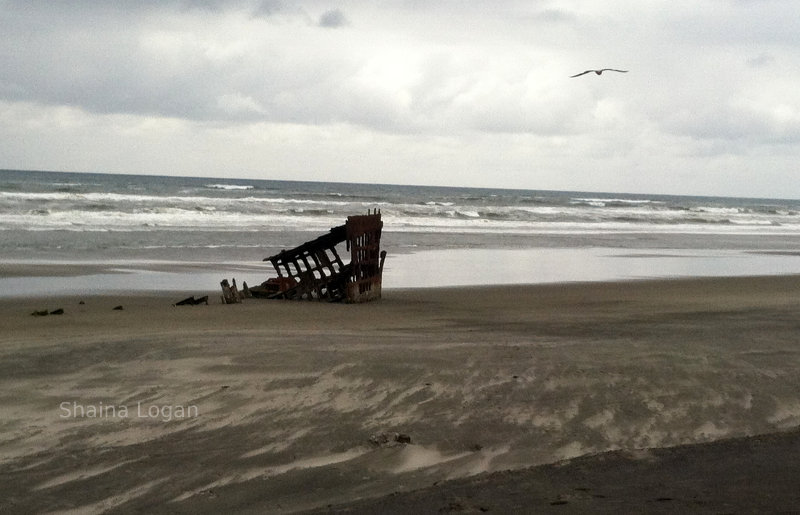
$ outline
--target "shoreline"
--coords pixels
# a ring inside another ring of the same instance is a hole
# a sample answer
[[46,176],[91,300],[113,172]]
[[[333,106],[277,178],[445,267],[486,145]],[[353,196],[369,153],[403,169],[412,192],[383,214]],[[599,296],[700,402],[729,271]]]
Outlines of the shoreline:
[[[280,311],[304,311],[303,306],[320,306],[315,311],[327,306],[331,309],[341,309],[334,306],[377,306],[398,304],[404,309],[430,298],[437,305],[452,303],[448,308],[471,309],[469,298],[483,297],[478,308],[486,308],[489,301],[502,303],[502,307],[509,308],[510,304],[522,302],[531,307],[546,307],[546,314],[555,314],[559,305],[552,305],[553,301],[568,304],[579,298],[596,296],[609,303],[619,296],[634,295],[640,301],[650,292],[657,292],[663,297],[657,304],[669,303],[689,309],[698,307],[693,297],[701,295],[719,303],[723,297],[738,298],[742,306],[749,304],[768,305],[782,305],[793,300],[793,293],[797,288],[797,300],[800,304],[800,272],[789,274],[777,274],[722,276],[677,276],[533,283],[461,284],[414,287],[384,287],[382,299],[364,304],[331,303],[322,301],[285,301],[252,298],[235,305],[249,311],[262,308],[269,310],[276,308]],[[171,288],[159,290],[88,290],[81,292],[56,292],[49,294],[35,294],[21,293],[17,296],[0,296],[0,317],[7,314],[6,309],[28,303],[43,302],[78,305],[83,301],[92,300],[109,304],[130,299],[135,306],[146,309],[149,304],[168,305],[181,311],[191,311],[191,307],[180,307],[174,305],[187,296],[209,296],[209,305],[223,305],[219,288]],[[734,290],[742,285],[755,289],[746,300]],[[684,287],[688,288],[685,299],[679,299]],[[495,305],[491,312],[502,311],[501,305]],[[514,306],[511,311],[519,311],[518,306]],[[280,306],[296,306],[296,308],[284,308]]]
[[[522,248],[425,250],[389,255],[384,271],[384,289],[393,289],[468,286],[563,283],[715,277],[778,276],[800,274],[800,253],[786,250],[720,249],[684,249],[676,248],[642,249],[592,247],[588,248]],[[221,280],[236,278],[238,283],[259,284],[276,274],[269,263],[234,261],[174,261],[152,260],[38,261],[10,260],[0,263],[0,298],[50,294],[60,292],[72,295],[99,293],[104,294],[120,294],[134,291],[139,292],[216,290]]]
[[[139,511],[184,513],[324,511],[326,506],[357,508],[372,498],[387,512],[428,511],[459,505],[503,511],[504,503],[540,491],[543,509],[603,509],[594,493],[605,495],[609,513],[626,498],[651,501],[643,507],[703,513],[747,507],[797,509],[796,482],[773,481],[768,497],[746,487],[796,469],[797,428],[800,424],[800,351],[797,347],[797,322],[800,318],[800,276],[762,276],[386,290],[381,301],[358,305],[248,299],[241,305],[174,306],[184,292],[0,298],[0,413],[6,421],[0,430],[0,512],[44,512],[76,509],[88,513]],[[196,416],[172,417],[61,417],[63,402],[116,409],[155,406],[176,414],[179,407],[196,406]],[[706,490],[708,477],[730,478],[735,475],[739,490],[714,486],[730,499],[709,495],[705,505],[658,500]],[[64,308],[62,315],[33,317],[32,310]],[[538,484],[543,475],[552,478],[545,491],[522,487]],[[752,452],[743,456],[738,442],[749,442]],[[407,435],[410,442],[393,440],[395,433]]]

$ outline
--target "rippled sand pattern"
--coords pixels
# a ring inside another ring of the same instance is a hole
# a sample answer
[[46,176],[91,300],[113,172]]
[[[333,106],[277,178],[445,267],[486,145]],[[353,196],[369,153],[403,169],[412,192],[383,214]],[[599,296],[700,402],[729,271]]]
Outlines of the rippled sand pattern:
[[[419,488],[450,479],[553,462],[613,449],[631,451],[773,432],[800,425],[800,349],[797,344],[800,297],[798,280],[723,280],[394,292],[378,304],[359,306],[256,302],[239,306],[215,305],[173,309],[163,298],[139,298],[120,314],[104,308],[118,299],[93,298],[86,306],[46,320],[30,317],[21,306],[3,304],[3,324],[16,332],[2,339],[0,370],[0,476],[4,481],[1,512],[93,513],[136,510],[196,513],[238,510],[289,512]],[[196,407],[196,416],[140,416],[138,411],[153,406]],[[116,408],[105,416],[67,416],[62,404]],[[372,444],[371,435],[408,434],[412,443]]]

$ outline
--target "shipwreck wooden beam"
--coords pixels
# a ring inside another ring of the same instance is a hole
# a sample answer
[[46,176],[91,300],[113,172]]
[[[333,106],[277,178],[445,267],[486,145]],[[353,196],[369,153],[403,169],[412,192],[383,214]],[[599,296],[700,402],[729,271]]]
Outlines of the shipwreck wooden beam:
[[231,285],[226,278],[221,282],[222,294],[222,299],[224,304],[234,304],[241,303],[242,299],[241,295],[238,290],[235,279],[233,279]]
[[[279,278],[294,281],[291,288],[275,291],[274,284],[262,283],[263,293],[289,299],[359,302],[380,298],[383,263],[386,254],[380,252],[380,238],[383,224],[378,209],[365,215],[350,216],[344,225],[331,228],[329,232],[294,248],[285,250],[263,260],[270,261]],[[346,265],[337,250],[337,245],[344,242],[351,260]]]

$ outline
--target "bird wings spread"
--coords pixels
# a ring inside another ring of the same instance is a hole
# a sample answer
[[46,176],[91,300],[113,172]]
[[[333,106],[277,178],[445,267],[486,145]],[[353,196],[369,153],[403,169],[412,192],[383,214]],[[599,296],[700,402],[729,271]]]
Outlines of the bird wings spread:
[[614,69],[608,68],[603,68],[605,69],[593,70],[595,69],[587,70],[585,71],[572,76],[569,78],[573,78],[577,77],[593,72],[599,75],[603,73],[601,72],[607,71],[611,71],[623,73],[627,73],[629,71],[625,70]]

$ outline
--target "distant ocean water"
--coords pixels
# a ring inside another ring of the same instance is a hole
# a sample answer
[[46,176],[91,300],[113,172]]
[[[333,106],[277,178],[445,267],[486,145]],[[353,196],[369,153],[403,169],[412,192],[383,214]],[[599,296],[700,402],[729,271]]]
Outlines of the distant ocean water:
[[800,251],[800,200],[731,198],[560,191],[519,190],[178,177],[1,170],[0,175],[0,261],[73,262],[115,260],[166,261],[255,262],[281,249],[292,247],[343,222],[348,215],[365,213],[370,209],[381,209],[384,222],[384,246],[391,255],[459,249],[614,249],[631,249],[641,254],[673,249],[742,251],[789,256]]

